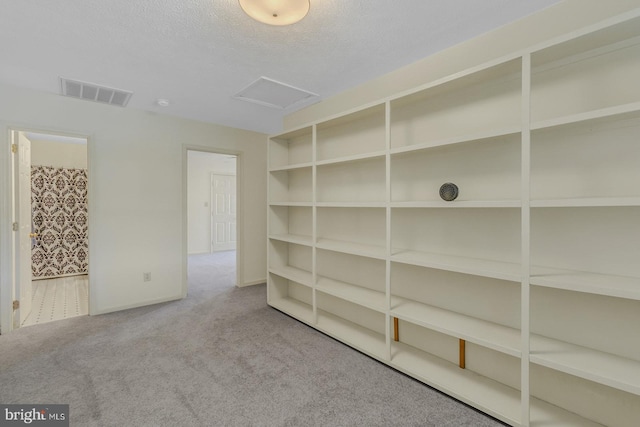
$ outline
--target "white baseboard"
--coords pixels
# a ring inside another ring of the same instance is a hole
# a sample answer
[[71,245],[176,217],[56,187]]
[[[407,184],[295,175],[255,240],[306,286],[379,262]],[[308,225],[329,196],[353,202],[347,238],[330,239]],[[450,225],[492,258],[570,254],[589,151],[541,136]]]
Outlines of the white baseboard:
[[244,287],[257,285],[266,283],[266,278],[264,279],[262,279],[249,282],[246,282],[240,285],[237,286],[239,287]]
[[136,308],[162,303],[183,299],[181,295],[171,297],[154,299],[143,302],[118,306],[107,307],[102,309],[91,310],[90,306],[89,315],[98,315],[121,311]]

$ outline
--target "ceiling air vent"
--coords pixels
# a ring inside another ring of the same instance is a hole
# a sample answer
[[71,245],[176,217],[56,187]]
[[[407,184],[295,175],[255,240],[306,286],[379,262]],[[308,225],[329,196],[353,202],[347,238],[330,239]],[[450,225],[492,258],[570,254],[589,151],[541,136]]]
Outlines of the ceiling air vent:
[[66,96],[124,107],[128,102],[133,92],[111,88],[90,83],[61,78],[60,77],[62,94]]
[[283,83],[265,77],[261,77],[237,93],[234,97],[238,99],[266,106],[280,109],[284,109],[303,101],[320,98],[317,94]]

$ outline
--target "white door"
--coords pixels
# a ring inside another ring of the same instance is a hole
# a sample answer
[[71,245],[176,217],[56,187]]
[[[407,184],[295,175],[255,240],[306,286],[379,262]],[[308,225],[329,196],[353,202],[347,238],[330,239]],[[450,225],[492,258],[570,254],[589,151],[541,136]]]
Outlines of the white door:
[[20,302],[18,312],[14,319],[14,323],[20,322],[13,327],[19,327],[31,312],[32,292],[31,247],[31,191],[31,152],[30,141],[20,132],[13,131],[13,142],[18,147],[14,158],[15,164],[15,175],[16,189],[15,200],[16,218],[18,225],[15,253],[16,264],[15,299]]
[[212,234],[212,243],[211,248],[212,252],[219,251],[232,250],[236,250],[236,175],[228,175],[212,174],[211,186],[212,190],[211,200],[212,214],[211,226]]

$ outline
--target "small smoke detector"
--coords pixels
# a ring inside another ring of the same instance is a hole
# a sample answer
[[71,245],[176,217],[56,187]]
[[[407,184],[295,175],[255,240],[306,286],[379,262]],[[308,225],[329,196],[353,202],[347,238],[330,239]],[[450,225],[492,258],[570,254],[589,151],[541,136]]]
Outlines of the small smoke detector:
[[168,107],[170,104],[170,100],[163,98],[159,98],[156,100],[156,104],[161,107]]
[[264,77],[261,77],[237,93],[234,97],[238,99],[274,108],[285,109],[301,102],[319,98],[319,95],[281,82]]
[[68,79],[60,77],[62,95],[97,102],[124,107],[126,106],[133,92],[107,87],[91,83]]

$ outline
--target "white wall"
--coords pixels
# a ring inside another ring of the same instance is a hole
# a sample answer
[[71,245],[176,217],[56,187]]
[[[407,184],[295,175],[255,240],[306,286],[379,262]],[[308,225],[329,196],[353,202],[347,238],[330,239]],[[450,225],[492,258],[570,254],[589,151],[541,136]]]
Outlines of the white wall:
[[215,173],[236,175],[236,159],[226,155],[195,151],[188,151],[188,158],[188,254],[210,253],[211,231],[211,208],[210,204],[211,184],[211,173]]
[[[243,285],[264,281],[266,273],[266,137],[262,134],[194,121],[95,103],[0,84],[0,214],[0,263],[2,319],[3,327],[9,320],[5,307],[10,307],[11,238],[10,209],[10,171],[9,128],[25,129],[41,132],[49,131],[89,137],[89,174],[91,313],[95,314],[181,298],[186,274],[183,256],[186,251],[186,220],[183,216],[183,167],[186,163],[186,146],[241,152],[241,160],[244,214],[238,221],[244,230],[240,244],[244,251],[243,265],[239,267]],[[151,272],[152,282],[143,282],[143,272]]]
[[31,164],[35,166],[50,166],[71,169],[87,169],[87,146],[82,144],[66,143],[51,141],[47,141],[31,138]]
[[351,109],[389,97],[402,92],[518,51],[623,13],[632,9],[640,7],[640,0],[566,0],[539,12],[433,55],[315,104],[288,115],[284,120],[284,130],[291,129],[338,114]]

